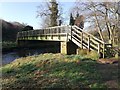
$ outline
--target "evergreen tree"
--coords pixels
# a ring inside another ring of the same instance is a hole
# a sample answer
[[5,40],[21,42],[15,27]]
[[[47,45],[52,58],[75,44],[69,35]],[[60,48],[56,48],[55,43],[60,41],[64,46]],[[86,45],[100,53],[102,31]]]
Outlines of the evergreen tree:
[[72,12],[70,15],[70,21],[69,25],[74,25],[74,19],[72,15]]
[[79,13],[77,11],[76,17],[79,17]]

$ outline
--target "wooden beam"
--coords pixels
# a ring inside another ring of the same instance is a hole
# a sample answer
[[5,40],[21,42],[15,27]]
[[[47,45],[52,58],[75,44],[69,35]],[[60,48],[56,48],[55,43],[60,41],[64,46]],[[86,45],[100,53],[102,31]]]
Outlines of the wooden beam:
[[90,36],[88,36],[88,49],[90,52]]

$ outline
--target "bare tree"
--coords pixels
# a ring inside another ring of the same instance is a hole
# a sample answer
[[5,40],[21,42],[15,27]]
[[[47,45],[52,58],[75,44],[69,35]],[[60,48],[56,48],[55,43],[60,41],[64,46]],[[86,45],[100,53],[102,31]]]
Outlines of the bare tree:
[[38,5],[37,16],[38,17],[42,18],[42,26],[44,27],[57,26],[58,25],[60,20],[62,21],[61,18],[62,12],[62,8],[61,8],[59,3],[55,0],[52,0],[48,2],[47,1],[45,2],[39,6]]
[[89,1],[91,2],[86,2],[80,3],[82,2],[77,2],[76,6],[72,8],[74,8],[74,11],[76,7],[77,8],[76,10],[82,13],[86,18],[86,22],[90,22],[88,23],[92,26],[94,26],[93,29],[96,28],[95,30],[97,29],[99,33],[101,40],[105,40],[104,39],[107,41],[109,40],[106,40],[106,36],[103,36],[103,31],[107,30],[108,32],[108,38],[111,42],[112,43],[114,44],[114,39],[116,35],[116,31],[118,26],[117,23],[118,25],[118,13],[116,13],[117,7],[116,8],[117,4],[116,2],[95,2]]

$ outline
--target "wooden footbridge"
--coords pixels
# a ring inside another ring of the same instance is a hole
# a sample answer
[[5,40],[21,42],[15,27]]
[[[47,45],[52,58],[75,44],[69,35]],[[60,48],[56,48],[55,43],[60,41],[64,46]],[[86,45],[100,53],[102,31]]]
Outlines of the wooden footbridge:
[[[61,53],[62,53],[66,54],[70,52],[71,50],[79,48],[83,49],[94,50],[98,52],[100,55],[101,53],[103,58],[105,57],[105,53],[106,47],[108,44],[107,44],[101,40],[90,34],[84,31],[78,27],[76,26],[72,26],[69,25],[65,26],[57,26],[44,29],[33,30],[27,31],[23,31],[18,33],[17,38],[18,43],[19,41],[30,40],[34,40],[47,41],[45,42],[50,41],[60,41],[61,45],[60,48],[61,46]],[[72,41],[72,45],[71,43]],[[73,44],[74,42],[74,46]],[[76,47],[77,45],[77,48]]]

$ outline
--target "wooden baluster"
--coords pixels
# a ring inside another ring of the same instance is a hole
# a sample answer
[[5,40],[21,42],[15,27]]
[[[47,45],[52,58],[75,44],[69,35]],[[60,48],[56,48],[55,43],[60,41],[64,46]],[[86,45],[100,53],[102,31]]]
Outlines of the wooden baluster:
[[58,28],[56,28],[57,32],[58,35]]
[[43,34],[43,30],[41,30],[40,34]]
[[37,35],[37,30],[33,31],[35,32],[35,38]]
[[43,30],[43,35],[44,33],[44,28]]
[[53,39],[53,29],[51,29],[51,39]]
[[47,29],[47,34],[49,34],[49,29]]
[[25,40],[26,38],[27,34],[26,36],[26,30],[25,33]]
[[58,34],[59,34],[58,38],[60,41],[60,28],[58,28]]
[[28,31],[26,31],[27,35],[28,38]]
[[100,55],[100,43],[98,43],[98,52]]
[[28,35],[29,38],[29,31],[27,31]]
[[44,34],[46,34],[46,29],[44,29]]
[[45,32],[45,34],[47,34],[47,30],[49,29],[46,29]]
[[50,32],[52,35],[52,31],[50,27]]
[[33,35],[32,33],[33,37],[35,36],[33,29],[32,31]]
[[55,27],[54,30],[54,34],[58,33],[57,32]]
[[30,34],[31,37],[31,33],[32,33],[31,31],[29,32]]
[[24,33],[22,31],[22,37],[24,37]]
[[71,39],[72,41],[72,34],[73,36],[72,31],[72,25],[70,31]]
[[55,27],[54,29],[54,33],[56,34],[57,33],[57,29]]
[[19,32],[19,36],[21,39],[22,35],[21,32]]
[[103,58],[105,58],[105,43],[103,43]]
[[68,33],[66,33],[66,41],[68,41]]
[[17,40],[16,41],[20,40],[19,39],[19,31],[17,34]]
[[46,35],[46,30],[48,29],[44,29],[44,34],[45,40],[47,38]]
[[88,35],[88,49],[90,52],[90,35]]
[[26,38],[26,30],[24,33],[24,34]]
[[23,31],[22,33],[22,39],[24,36]]
[[28,31],[26,31],[27,35],[26,37],[28,40]]
[[32,32],[31,30],[31,37],[33,33]]
[[35,38],[35,31],[33,31],[33,35]]
[[37,29],[37,37],[39,33]]
[[47,29],[46,34],[49,34],[49,29]]
[[61,33],[61,28],[59,28],[59,33]]
[[83,31],[81,34],[81,47],[83,50]]
[[49,35],[50,33],[50,28],[49,30]]

